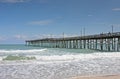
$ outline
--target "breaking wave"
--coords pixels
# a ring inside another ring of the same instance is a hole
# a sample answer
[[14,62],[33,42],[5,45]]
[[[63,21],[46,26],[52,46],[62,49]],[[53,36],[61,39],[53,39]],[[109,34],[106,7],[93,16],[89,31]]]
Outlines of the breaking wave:
[[65,61],[78,60],[85,60],[89,59],[102,58],[119,58],[120,56],[120,52],[113,52],[112,53],[110,52],[106,53],[104,52],[105,53],[101,52],[97,53],[99,52],[95,53],[89,54],[80,54],[74,55],[70,54],[64,55],[58,55],[44,56],[39,56],[35,55],[36,59],[43,61]]
[[120,52],[101,52],[87,53],[88,54],[84,53],[76,53],[68,51],[53,50],[45,48],[43,49],[32,49],[20,50],[16,49],[18,50],[0,50],[0,56],[15,55],[24,55],[29,57],[33,56],[36,57],[37,60],[44,61],[64,61],[79,60],[93,59],[95,58],[107,58],[105,57],[109,58],[113,58],[120,57]]
[[38,52],[42,52],[48,49],[30,49],[28,50],[0,50],[0,53],[31,53]]

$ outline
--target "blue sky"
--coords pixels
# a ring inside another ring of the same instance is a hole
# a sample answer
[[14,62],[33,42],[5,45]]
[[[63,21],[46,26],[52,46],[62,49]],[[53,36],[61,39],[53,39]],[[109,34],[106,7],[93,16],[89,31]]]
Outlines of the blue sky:
[[86,35],[94,34],[98,34],[102,32],[104,33],[109,32],[111,31],[111,27],[112,25],[114,26],[114,30],[115,32],[119,32],[120,30],[120,0],[0,0],[0,44],[10,44],[15,43],[13,44],[21,43],[25,43],[23,42],[27,39],[36,39],[46,37],[51,37],[49,36],[56,37],[61,37],[63,32],[66,36],[70,36],[79,35],[81,34],[81,29],[82,31],[84,27],[86,30]]

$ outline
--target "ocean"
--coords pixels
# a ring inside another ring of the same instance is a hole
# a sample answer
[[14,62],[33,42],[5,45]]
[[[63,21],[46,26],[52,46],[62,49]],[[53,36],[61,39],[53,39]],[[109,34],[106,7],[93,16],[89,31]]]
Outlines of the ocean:
[[[10,44],[8,45],[0,45],[0,79],[65,79],[76,76],[101,75],[111,75],[120,74],[120,52],[103,52],[94,50],[84,49],[69,49],[51,48],[46,48],[29,46],[21,45],[18,44],[14,45],[15,44],[11,45]],[[11,57],[9,56],[17,57],[20,59],[16,59],[18,58],[12,60],[7,57]],[[29,59],[32,57],[34,57],[33,59]]]

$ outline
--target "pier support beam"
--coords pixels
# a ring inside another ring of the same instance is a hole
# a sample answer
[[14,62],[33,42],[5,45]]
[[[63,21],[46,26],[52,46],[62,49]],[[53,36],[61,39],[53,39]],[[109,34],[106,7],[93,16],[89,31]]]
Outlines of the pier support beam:
[[117,50],[118,51],[120,51],[120,38],[118,38]]
[[86,47],[86,40],[84,40],[84,50]]
[[80,49],[82,49],[82,40],[80,40]]
[[97,50],[97,38],[95,41],[95,50]]
[[87,49],[89,49],[89,38],[87,41]]
[[113,40],[114,44],[113,51],[115,51],[116,47],[116,39],[114,37],[114,42]]
[[100,47],[103,52],[103,39],[101,39],[100,42]]
[[110,51],[110,39],[108,39],[108,51]]

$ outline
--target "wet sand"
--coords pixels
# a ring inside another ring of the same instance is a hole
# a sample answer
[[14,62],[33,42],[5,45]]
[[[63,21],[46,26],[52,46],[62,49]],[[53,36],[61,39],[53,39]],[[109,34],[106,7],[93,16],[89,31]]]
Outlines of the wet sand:
[[120,79],[120,75],[107,75],[105,76],[87,76],[83,77],[85,76],[81,76],[70,78],[71,79]]

